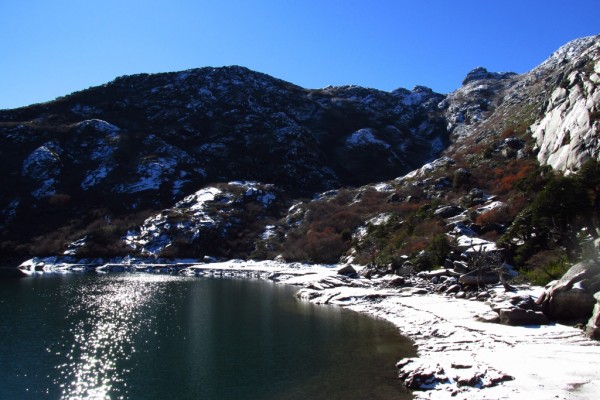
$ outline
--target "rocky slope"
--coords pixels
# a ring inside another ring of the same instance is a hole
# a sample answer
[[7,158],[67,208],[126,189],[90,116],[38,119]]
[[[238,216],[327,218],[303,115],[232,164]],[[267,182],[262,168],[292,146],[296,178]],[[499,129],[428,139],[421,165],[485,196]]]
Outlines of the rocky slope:
[[[423,87],[386,92],[351,86],[310,90],[240,67],[208,68],[172,73],[129,76],[46,103],[18,109],[0,111],[0,153],[5,173],[0,176],[1,249],[4,255],[19,257],[66,253],[73,256],[140,254],[172,257],[201,255],[271,257],[282,254],[289,259],[329,262],[344,256],[358,261],[404,259],[417,260],[426,251],[430,256],[425,266],[436,266],[454,251],[494,247],[520,213],[549,180],[540,164],[575,174],[587,159],[598,159],[599,71],[599,36],[578,39],[562,47],[544,63],[526,74],[496,73],[478,67],[469,73],[459,89],[445,96]],[[518,247],[514,234],[505,242]],[[448,248],[439,239],[445,236]]]
[[[308,90],[241,67],[196,69],[177,73],[129,76],[46,103],[14,110],[0,111],[0,151],[4,172],[1,177],[0,209],[4,239],[15,239],[19,243],[31,241],[32,235],[19,228],[34,223],[44,232],[65,228],[65,219],[71,220],[75,213],[91,220],[90,210],[95,209],[109,218],[142,210],[161,210],[210,183],[237,180],[254,180],[276,185],[288,193],[288,197],[311,196],[317,192],[342,186],[362,184],[403,174],[436,156],[448,143],[442,115],[435,105],[444,97],[423,87],[389,93],[357,87],[330,87],[320,90]],[[83,227],[66,228],[70,232]]]
[[600,60],[600,44],[598,35],[572,41],[557,50],[543,63],[529,72],[521,75],[506,73],[491,73],[482,68],[477,68],[469,74],[459,89],[448,96],[446,114],[454,140],[450,152],[465,142],[465,138],[474,137],[479,141],[487,137],[524,133],[535,138],[534,151],[539,162],[564,172],[575,172],[587,159],[598,159],[598,148],[597,137],[600,130],[598,107],[600,96],[598,92]]

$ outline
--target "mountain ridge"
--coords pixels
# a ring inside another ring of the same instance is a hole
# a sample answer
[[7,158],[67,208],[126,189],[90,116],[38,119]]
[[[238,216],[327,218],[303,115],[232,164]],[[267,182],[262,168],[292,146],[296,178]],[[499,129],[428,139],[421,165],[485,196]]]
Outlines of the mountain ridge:
[[[96,237],[96,254],[103,245],[119,254],[131,252],[122,239],[129,230],[138,228],[148,216],[170,209],[169,218],[194,220],[171,207],[186,196],[221,185],[222,196],[202,204],[237,236],[218,235],[203,245],[194,245],[202,230],[178,237],[180,250],[168,240],[169,256],[209,254],[212,245],[216,255],[272,257],[279,251],[293,258],[311,260],[309,256],[283,250],[296,239],[296,248],[329,241],[337,257],[353,249],[363,254],[355,231],[380,211],[389,209],[399,217],[416,203],[444,200],[451,203],[464,182],[474,186],[473,171],[502,157],[496,168],[550,164],[556,170],[574,173],[589,159],[598,159],[597,80],[598,36],[574,40],[560,49],[541,65],[524,74],[490,72],[480,66],[467,74],[462,87],[445,96],[419,85],[411,91],[402,88],[389,92],[353,86],[306,89],[243,67],[202,68],[177,72],[128,76],[48,102],[0,112],[0,151],[6,172],[1,179],[0,209],[5,221],[2,225],[3,250],[18,256],[60,254],[78,239]],[[582,102],[574,112],[578,115],[589,111],[585,126],[574,135],[587,145],[561,148],[569,144],[557,131],[572,129],[557,121],[563,112]],[[320,226],[305,214],[323,212],[324,202],[339,203],[349,222],[343,226]],[[253,195],[245,196],[234,181],[256,182],[241,184],[275,196],[277,206],[263,204]],[[414,187],[405,186],[412,179],[396,179],[425,165],[433,165],[424,175],[432,175]],[[434,160],[441,155],[453,161],[446,165],[447,176],[441,176]],[[559,102],[564,108],[555,112],[552,125],[544,121]],[[338,193],[306,201],[316,193],[335,189]],[[22,227],[37,224],[43,235],[32,233]],[[551,158],[559,151],[578,156]],[[286,208],[297,203],[295,216]],[[356,206],[367,199],[378,204]],[[270,239],[264,239],[267,225],[270,229]],[[505,231],[512,221],[506,220],[501,231]],[[217,239],[230,244],[215,246]]]

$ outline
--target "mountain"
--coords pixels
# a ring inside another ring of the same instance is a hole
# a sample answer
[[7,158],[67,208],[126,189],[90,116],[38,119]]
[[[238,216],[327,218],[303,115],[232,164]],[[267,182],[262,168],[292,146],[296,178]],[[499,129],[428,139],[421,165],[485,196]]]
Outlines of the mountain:
[[281,253],[286,259],[331,262],[343,256],[362,262],[378,256],[383,262],[400,256],[412,259],[455,231],[443,258],[459,247],[462,236],[494,243],[503,238],[517,257],[515,237],[509,237],[515,219],[550,181],[547,167],[575,177],[587,161],[599,159],[599,36],[577,39],[555,52],[547,61],[526,74],[498,73],[479,67],[469,73],[458,90],[445,96],[424,87],[387,92],[353,86],[306,89],[242,67],[205,68],[173,73],[131,75],[45,103],[0,112],[0,154],[2,161],[0,204],[1,252],[7,257],[62,254],[79,257],[137,254],[168,257],[215,255],[225,257],[274,257]]
[[231,180],[256,180],[279,186],[292,196],[309,196],[324,190],[391,178],[409,171],[436,156],[448,142],[443,116],[436,106],[444,97],[425,88],[387,92],[355,87],[331,87],[320,90],[308,90],[241,67],[199,69],[175,73],[123,77],[103,86],[88,89],[49,103],[0,112],[0,154],[3,160],[2,191],[0,202],[4,220],[5,239],[16,237],[18,242],[30,240],[33,233],[23,232],[21,227],[35,225],[44,233],[60,229],[72,218],[91,220],[90,214],[121,215],[147,209],[160,211],[210,182],[227,182]]

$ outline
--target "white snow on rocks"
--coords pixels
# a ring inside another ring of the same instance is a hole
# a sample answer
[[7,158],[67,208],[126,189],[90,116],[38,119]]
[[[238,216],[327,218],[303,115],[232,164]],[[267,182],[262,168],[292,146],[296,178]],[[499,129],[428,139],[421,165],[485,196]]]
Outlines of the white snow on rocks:
[[62,149],[55,142],[49,142],[34,150],[23,162],[22,167],[22,176],[27,177],[34,181],[37,186],[31,194],[38,199],[53,196],[56,192],[55,184],[61,171],[61,161],[60,157],[62,153]]
[[137,230],[131,231],[123,238],[124,242],[134,250],[138,250],[145,255],[157,256],[175,240],[179,237],[185,236],[192,240],[200,235],[201,229],[215,225],[215,216],[210,214],[206,208],[206,203],[214,200],[221,191],[213,187],[209,187],[200,190],[178,202],[173,209],[166,210],[145,220],[141,227]]
[[561,64],[571,61],[576,56],[584,56],[596,50],[593,46],[595,42],[597,43],[600,36],[596,35],[597,36],[589,36],[576,39],[562,46],[557,50],[544,62],[533,70],[531,71],[534,72],[546,69],[556,69]]
[[361,147],[367,145],[376,145],[381,146],[387,149],[391,148],[390,144],[376,137],[372,129],[368,128],[363,128],[351,134],[349,138],[346,139],[346,144],[351,147]]
[[233,186],[238,186],[243,188],[246,190],[244,194],[245,197],[254,198],[258,202],[262,203],[263,207],[267,207],[277,198],[274,193],[263,190],[260,183],[252,181],[233,181],[228,183]]
[[[398,326],[402,333],[412,338],[418,347],[418,362],[425,367],[434,368],[439,366],[446,379],[445,383],[422,387],[429,390],[413,392],[416,399],[556,399],[586,399],[600,388],[600,345],[585,338],[581,330],[557,324],[541,326],[516,327],[476,321],[476,316],[489,312],[490,306],[483,302],[455,299],[437,295],[427,295],[421,296],[399,293],[384,298],[378,303],[353,304],[349,308],[390,320]],[[479,376],[482,382],[504,375],[514,378],[493,387],[480,388],[467,386],[461,383],[461,376]],[[501,296],[503,291],[496,287],[492,292]]]
[[397,181],[402,181],[408,179],[417,178],[429,174],[434,171],[439,169],[446,168],[447,166],[455,164],[454,160],[448,157],[441,157],[429,163],[424,164],[423,166],[417,169],[410,172],[402,177],[398,178],[397,177]]
[[264,232],[262,233],[261,238],[263,240],[267,240],[276,236],[276,226],[274,225],[267,225],[265,228]]
[[129,184],[125,184],[117,186],[117,191],[123,193],[135,193],[147,190],[157,190],[166,179],[166,175],[172,174],[177,163],[171,158],[160,158],[158,159],[138,164],[136,168],[136,172],[138,177],[137,181]]
[[394,189],[392,185],[388,183],[384,182],[383,183],[379,183],[372,186],[376,191],[381,192],[392,192]]
[[[158,190],[163,184],[171,182],[179,166],[187,164],[194,164],[195,160],[185,151],[175,146],[170,145],[160,138],[150,133],[143,141],[143,145],[153,149],[153,154],[147,154],[141,158],[137,164],[133,178],[129,182],[120,184],[115,187],[115,191],[119,193],[136,193],[148,190]],[[179,171],[179,179],[172,182],[172,193],[178,194],[182,186],[189,181],[186,177],[189,172]],[[206,172],[201,168],[195,168],[193,172],[199,175],[206,176]]]
[[[424,370],[438,371],[443,383],[424,384],[413,393],[416,399],[518,399],[523,400],[555,398],[579,400],[595,398],[600,388],[600,344],[586,338],[580,329],[558,324],[520,327],[481,322],[477,317],[490,312],[490,305],[482,301],[459,299],[433,294],[420,295],[411,287],[391,288],[386,284],[391,280],[390,276],[375,279],[351,278],[339,275],[337,271],[341,266],[313,266],[272,262],[232,262],[198,265],[199,271],[219,271],[224,275],[240,272],[270,272],[270,279],[281,283],[303,286],[296,297],[319,304],[333,304],[388,320],[398,326],[400,333],[413,339],[418,350],[418,358],[401,362],[415,362]],[[500,285],[488,289],[493,302],[499,302],[521,294],[537,296],[544,289],[523,287],[515,293],[506,293]],[[359,272],[363,267],[353,266]],[[467,383],[476,380],[472,387]]]
[[462,235],[457,238],[457,246],[462,250],[467,253],[478,252],[489,252],[497,250],[496,244],[487,240],[479,238],[466,235]]
[[493,201],[489,203],[477,208],[476,210],[478,214],[483,214],[493,210],[498,209],[505,207],[506,207],[506,203],[499,201]]
[[96,169],[89,170],[81,184],[82,190],[88,190],[106,178],[114,168],[111,159],[116,150],[116,144],[119,139],[121,130],[116,126],[105,121],[97,119],[83,121],[77,125],[78,134],[82,134],[91,128],[97,135],[92,136],[88,141],[84,141],[80,144],[87,152],[87,156],[91,162],[97,165]]
[[81,188],[84,190],[87,190],[94,186],[107,177],[110,172],[112,171],[112,167],[108,165],[101,165],[94,170],[89,171],[84,179],[81,184]]
[[382,213],[370,219],[366,221],[365,220],[365,224],[357,228],[353,233],[353,238],[359,240],[363,239],[367,234],[369,225],[376,226],[383,225],[389,222],[390,218],[392,217],[392,213]]
[[[187,196],[175,204],[172,208],[166,209],[149,218],[138,228],[128,232],[123,239],[126,244],[136,251],[144,255],[156,257],[164,250],[175,242],[192,243],[208,232],[226,237],[229,228],[236,223],[236,218],[229,218],[247,201],[256,202],[266,209],[272,206],[277,197],[271,190],[272,186],[251,181],[235,181],[221,188],[207,187]],[[268,226],[262,236],[265,240],[275,234],[276,226]]]
[[103,120],[97,119],[86,120],[79,123],[77,127],[80,134],[84,129],[91,128],[98,132],[100,132],[113,139],[117,138],[120,132],[120,128]]
[[194,216],[200,216],[205,208],[205,203],[209,201],[213,201],[217,194],[221,193],[220,189],[213,187],[207,187],[209,188],[204,188],[198,191],[193,194],[186,197],[182,200],[176,203],[176,208],[184,208],[195,212]]

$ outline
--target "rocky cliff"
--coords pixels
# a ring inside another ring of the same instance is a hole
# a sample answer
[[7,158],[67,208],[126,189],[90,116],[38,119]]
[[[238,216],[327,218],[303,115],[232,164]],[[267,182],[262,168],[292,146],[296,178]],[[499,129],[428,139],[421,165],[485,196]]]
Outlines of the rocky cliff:
[[555,169],[565,172],[577,171],[587,159],[599,159],[600,107],[600,44],[597,37],[589,37],[574,41],[561,48],[531,73],[537,76],[546,75],[554,82],[554,87],[547,90],[547,98],[536,121],[531,127],[538,151],[537,159],[542,163],[551,165]]

